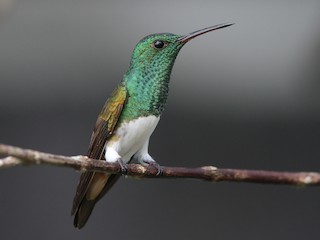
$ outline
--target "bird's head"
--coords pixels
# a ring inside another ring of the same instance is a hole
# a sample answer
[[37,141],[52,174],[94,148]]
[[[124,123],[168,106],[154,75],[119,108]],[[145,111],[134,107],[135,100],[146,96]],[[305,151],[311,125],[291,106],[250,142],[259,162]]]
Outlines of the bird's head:
[[130,64],[130,69],[134,68],[137,69],[146,70],[155,67],[159,70],[161,69],[170,71],[176,57],[180,50],[187,42],[196,37],[206,33],[233,25],[229,23],[227,24],[221,24],[206,28],[184,35],[178,35],[170,33],[166,33],[152,34],[145,37],[137,44],[133,52]]

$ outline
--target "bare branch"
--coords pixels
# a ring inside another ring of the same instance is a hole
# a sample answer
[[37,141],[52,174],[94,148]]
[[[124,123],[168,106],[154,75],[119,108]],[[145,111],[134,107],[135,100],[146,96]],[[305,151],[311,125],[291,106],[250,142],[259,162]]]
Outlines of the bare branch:
[[8,157],[1,159],[0,160],[0,168],[8,168],[17,166],[22,164],[24,162],[19,159],[11,156],[8,156]]
[[[253,170],[227,169],[221,169],[211,166],[207,166],[196,168],[172,167],[163,167],[163,175],[157,175],[157,170],[154,166],[147,167],[137,164],[127,164],[128,170],[127,175],[134,177],[145,178],[188,178],[199,179],[217,182],[220,181],[247,182],[255,183],[278,184],[296,185],[303,186],[309,186],[320,185],[320,173],[316,172],[284,172]],[[69,167],[77,170],[86,171],[107,172],[116,174],[120,173],[120,166],[116,163],[108,163],[104,161],[98,161],[93,159],[89,159],[84,156],[70,157],[45,153],[28,149],[24,149],[4,144],[0,144],[0,154],[8,156],[0,160],[0,169],[22,165],[46,164],[56,166]]]

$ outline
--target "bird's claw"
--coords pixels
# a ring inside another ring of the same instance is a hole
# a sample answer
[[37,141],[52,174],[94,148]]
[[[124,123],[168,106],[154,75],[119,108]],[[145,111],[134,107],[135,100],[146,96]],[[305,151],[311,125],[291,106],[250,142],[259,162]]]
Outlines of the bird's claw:
[[127,165],[121,160],[123,159],[119,159],[118,162],[120,166],[120,174],[122,175],[126,175],[128,171]]
[[163,169],[157,162],[153,161],[145,161],[143,162],[149,165],[147,166],[151,166],[157,169],[157,173],[156,176],[162,176],[163,174]]

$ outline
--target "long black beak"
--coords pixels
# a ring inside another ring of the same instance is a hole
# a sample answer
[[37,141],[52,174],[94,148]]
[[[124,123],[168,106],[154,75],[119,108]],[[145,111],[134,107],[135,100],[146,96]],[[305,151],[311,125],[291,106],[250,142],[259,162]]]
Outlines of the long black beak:
[[235,23],[223,23],[225,24],[220,24],[195,31],[185,35],[177,39],[177,42],[184,43],[185,43],[198,36],[206,33],[209,32],[223,28],[228,27],[234,24]]

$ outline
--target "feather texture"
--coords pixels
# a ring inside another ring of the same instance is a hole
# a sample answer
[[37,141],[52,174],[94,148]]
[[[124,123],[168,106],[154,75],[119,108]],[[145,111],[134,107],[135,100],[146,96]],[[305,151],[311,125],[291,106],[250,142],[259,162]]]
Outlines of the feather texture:
[[[77,188],[76,194],[74,198],[72,210],[72,215],[75,215],[74,223],[75,227],[81,228],[87,221],[96,202],[107,192],[117,179],[119,176],[92,172],[85,172],[81,174],[80,181]],[[101,112],[98,117],[94,130],[92,134],[87,154],[89,158],[100,160],[104,160],[104,149],[106,143],[116,128],[118,121],[127,99],[127,91],[124,85],[121,83],[106,102]],[[94,187],[96,181],[100,181],[104,181],[101,188],[97,198],[91,199],[88,193],[92,192],[92,187]]]

